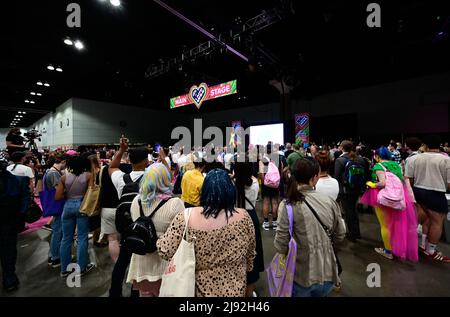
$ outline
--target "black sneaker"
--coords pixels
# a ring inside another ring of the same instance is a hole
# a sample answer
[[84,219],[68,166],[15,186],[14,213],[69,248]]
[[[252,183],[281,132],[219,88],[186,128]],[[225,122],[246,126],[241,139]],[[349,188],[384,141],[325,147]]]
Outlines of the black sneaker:
[[51,265],[53,268],[57,268],[61,266],[61,260],[59,259],[55,259],[57,260],[53,260]]
[[18,289],[20,284],[19,280],[18,279],[15,283],[9,286],[4,286],[4,290],[7,292],[12,292]]
[[47,265],[48,264],[50,266],[52,266],[53,261],[52,261],[51,257],[48,257]]
[[66,272],[61,272],[60,275],[62,278],[67,278],[71,272],[65,271]]
[[84,276],[85,275],[91,271],[95,268],[95,265],[93,263],[89,263],[86,267],[85,270],[83,270],[80,274],[80,276]]

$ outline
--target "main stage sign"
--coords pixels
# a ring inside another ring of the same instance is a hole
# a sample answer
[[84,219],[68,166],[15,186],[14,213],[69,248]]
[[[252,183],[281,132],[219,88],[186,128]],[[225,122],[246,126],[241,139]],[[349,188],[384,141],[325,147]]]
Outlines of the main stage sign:
[[195,104],[197,107],[199,109],[203,102],[207,100],[213,99],[230,95],[237,93],[237,81],[233,80],[222,84],[210,87],[205,83],[201,83],[200,85],[191,87],[189,94],[184,95],[176,97],[170,99],[170,107],[171,109],[192,104]]

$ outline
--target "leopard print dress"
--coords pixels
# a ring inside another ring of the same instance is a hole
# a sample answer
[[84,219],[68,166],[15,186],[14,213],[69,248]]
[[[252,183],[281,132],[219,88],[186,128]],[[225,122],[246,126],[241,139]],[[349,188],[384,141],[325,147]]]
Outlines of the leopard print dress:
[[[253,270],[253,261],[256,254],[255,249],[256,244],[254,226],[250,217],[247,213],[243,218],[225,226],[217,229],[206,231],[188,228],[188,242],[194,241],[196,261],[196,297],[244,297],[247,285],[246,274]],[[185,226],[184,213],[179,213],[175,218],[166,233],[159,239],[157,243],[159,255],[164,259],[169,260],[173,257],[181,241]]]

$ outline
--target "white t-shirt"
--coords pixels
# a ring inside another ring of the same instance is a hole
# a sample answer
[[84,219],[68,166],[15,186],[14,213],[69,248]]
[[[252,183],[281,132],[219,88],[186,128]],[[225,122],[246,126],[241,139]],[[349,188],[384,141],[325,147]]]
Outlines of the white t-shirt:
[[326,177],[319,178],[319,179],[316,185],[316,191],[328,196],[335,200],[337,199],[339,192],[339,185],[338,181],[330,176]]
[[[111,176],[111,180],[117,191],[119,199],[122,195],[122,192],[125,185],[125,183],[122,177],[126,174],[125,173],[121,171],[115,171]],[[135,182],[141,176],[144,174],[144,171],[133,171],[130,173],[131,179]]]
[[405,167],[405,177],[410,178],[414,178],[414,187],[446,193],[450,179],[450,157],[444,155],[439,153],[425,152],[427,153],[417,154],[407,159]]
[[21,164],[17,164],[17,165],[14,164],[9,166],[8,165],[7,170],[12,174],[16,176],[25,176],[31,178],[29,179],[33,179],[34,178],[34,174],[32,169],[29,167]]
[[253,204],[253,207],[250,204],[246,199],[245,204],[245,209],[249,210],[253,209],[254,206],[256,209],[256,201],[258,196],[259,188],[259,184],[257,179],[253,177],[252,178],[253,182],[251,186],[246,186],[245,189],[245,195],[248,200]]

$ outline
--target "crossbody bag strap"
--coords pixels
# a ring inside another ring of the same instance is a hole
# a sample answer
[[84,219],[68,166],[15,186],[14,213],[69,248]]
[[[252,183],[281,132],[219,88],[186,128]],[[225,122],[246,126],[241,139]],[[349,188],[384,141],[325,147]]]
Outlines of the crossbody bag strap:
[[252,202],[246,197],[245,196],[245,200],[249,203],[252,208],[252,209],[256,210],[256,209]]
[[74,185],[78,180],[79,176],[76,176],[75,180],[73,181],[69,189],[66,193],[66,196],[70,193]]
[[331,241],[333,244],[332,237],[332,231],[324,224],[320,218],[317,213],[307,201],[306,198],[304,201],[305,203],[312,212],[315,217],[318,221],[324,230]]

